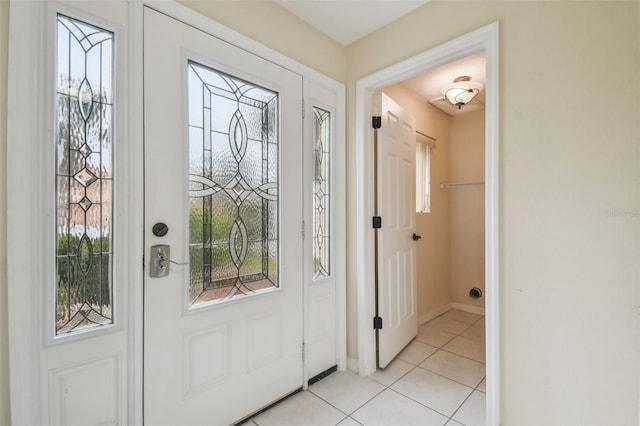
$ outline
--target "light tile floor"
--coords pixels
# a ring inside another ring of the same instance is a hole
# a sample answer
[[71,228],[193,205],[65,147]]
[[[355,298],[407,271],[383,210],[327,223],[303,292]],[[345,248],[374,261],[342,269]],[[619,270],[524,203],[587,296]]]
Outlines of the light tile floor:
[[328,426],[338,425],[343,426],[361,425],[368,426],[415,426],[422,425],[473,426],[485,424],[485,368],[484,317],[457,310],[450,310],[419,328],[417,337],[383,370],[379,370],[369,377],[361,377],[349,371],[335,373],[311,386],[308,391],[298,393],[246,422],[246,426],[303,426],[307,425]]

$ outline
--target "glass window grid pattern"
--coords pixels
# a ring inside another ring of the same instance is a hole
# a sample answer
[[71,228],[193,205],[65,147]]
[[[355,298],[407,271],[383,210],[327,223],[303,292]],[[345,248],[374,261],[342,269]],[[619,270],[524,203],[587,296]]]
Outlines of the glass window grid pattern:
[[330,151],[332,140],[332,117],[330,112],[314,105],[313,110],[313,127],[312,136],[313,142],[314,172],[313,195],[313,235],[312,239],[313,249],[313,279],[321,279],[331,276],[331,268],[330,245],[331,241],[330,234],[331,169],[331,155]]
[[188,67],[189,143],[189,254],[190,272],[188,305],[192,308],[205,304],[221,302],[279,287],[278,274],[278,190],[278,135],[279,97],[277,93],[203,65],[190,61]]
[[114,33],[60,14],[56,17],[56,124],[55,128],[56,240],[55,334],[59,336],[113,323],[113,214],[113,133],[113,51]]

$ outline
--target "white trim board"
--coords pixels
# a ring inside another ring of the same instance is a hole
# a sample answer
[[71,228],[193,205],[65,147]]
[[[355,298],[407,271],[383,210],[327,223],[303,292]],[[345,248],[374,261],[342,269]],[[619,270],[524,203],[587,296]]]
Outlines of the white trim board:
[[355,248],[357,276],[356,282],[357,300],[358,372],[362,375],[371,375],[376,369],[375,332],[370,326],[375,310],[375,294],[369,283],[373,282],[375,260],[373,250],[373,232],[369,225],[373,212],[373,155],[370,148],[373,136],[370,127],[370,117],[373,113],[372,96],[375,91],[480,51],[486,52],[485,175],[485,284],[487,375],[487,402],[486,409],[488,425],[498,425],[500,409],[499,368],[499,298],[498,285],[499,279],[498,198],[499,130],[498,85],[499,25],[497,21],[356,81],[356,159],[356,207],[357,223]]
[[418,318],[418,322],[419,326],[424,324],[430,321],[452,309],[460,310],[463,311],[479,315],[485,315],[485,308],[477,307],[466,304],[455,302],[451,302],[436,308],[435,308],[422,315]]
[[452,303],[449,303],[433,309],[422,315],[418,319],[418,325],[421,326],[452,309]]
[[474,306],[456,302],[452,302],[451,304],[451,308],[479,315],[483,315],[484,316],[486,311],[485,308],[479,307]]

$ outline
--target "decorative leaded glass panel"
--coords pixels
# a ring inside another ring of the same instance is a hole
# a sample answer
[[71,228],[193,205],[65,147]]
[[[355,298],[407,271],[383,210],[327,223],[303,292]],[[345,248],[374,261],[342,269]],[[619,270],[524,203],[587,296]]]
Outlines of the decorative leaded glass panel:
[[315,170],[313,194],[313,210],[314,214],[313,229],[313,268],[314,278],[321,278],[330,276],[330,183],[331,114],[327,111],[313,106],[313,133]]
[[203,303],[228,300],[259,291],[278,287],[278,93],[190,61],[188,65],[189,141],[189,248],[190,263],[189,306],[193,307]]
[[56,103],[57,107],[56,162],[56,264],[57,280],[56,303],[56,334],[61,335],[87,328],[113,323],[113,267],[112,234],[113,166],[113,108],[112,99],[113,33],[62,15],[57,15],[57,86]]

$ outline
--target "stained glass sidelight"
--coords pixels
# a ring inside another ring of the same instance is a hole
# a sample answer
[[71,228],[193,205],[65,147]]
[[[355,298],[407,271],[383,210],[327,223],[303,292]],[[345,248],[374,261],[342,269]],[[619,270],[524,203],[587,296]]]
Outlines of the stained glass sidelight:
[[313,207],[314,216],[313,227],[313,272],[316,279],[330,276],[330,209],[330,156],[331,134],[331,113],[320,108],[313,106],[313,135],[315,168],[314,172]]
[[224,301],[278,287],[278,93],[190,61],[188,65],[189,141],[189,248],[190,263],[189,306],[194,307],[203,303]]
[[56,262],[57,283],[56,300],[56,335],[63,335],[79,330],[113,323],[113,253],[112,249],[113,151],[113,79],[112,75],[113,57],[113,33],[62,15],[57,15],[57,43],[56,66],[57,71],[56,118]]

